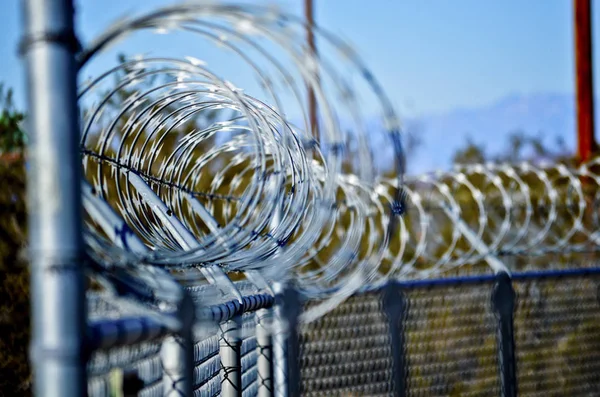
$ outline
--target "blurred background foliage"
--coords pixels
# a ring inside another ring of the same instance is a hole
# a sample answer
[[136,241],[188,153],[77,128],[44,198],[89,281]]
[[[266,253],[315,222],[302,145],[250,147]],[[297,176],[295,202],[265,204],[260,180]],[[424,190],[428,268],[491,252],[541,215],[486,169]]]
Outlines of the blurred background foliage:
[[29,276],[25,258],[23,254],[26,242],[25,165],[24,153],[25,137],[22,126],[25,115],[16,109],[12,101],[12,91],[0,84],[0,292],[0,396],[25,395],[30,393],[28,356],[29,340]]

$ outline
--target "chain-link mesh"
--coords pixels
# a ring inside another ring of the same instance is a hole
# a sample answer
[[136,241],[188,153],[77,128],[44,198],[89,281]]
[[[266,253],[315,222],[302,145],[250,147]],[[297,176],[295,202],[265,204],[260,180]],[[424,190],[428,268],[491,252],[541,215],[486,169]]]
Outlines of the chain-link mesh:
[[[162,396],[162,368],[160,354],[162,340],[156,340],[115,348],[95,351],[88,362],[88,396],[93,397],[111,396],[111,389],[114,385],[117,376],[121,378],[120,382],[126,391],[137,392],[140,397]],[[114,302],[109,301],[98,295],[88,294],[87,304],[90,320],[99,319],[117,319],[131,313]],[[119,374],[112,371],[116,369],[120,370]]]
[[220,371],[221,367],[219,353],[219,336],[216,335],[196,342],[194,348],[195,367],[194,372],[194,397],[211,397],[220,393],[221,387]]
[[[402,330],[405,340],[406,361],[408,368],[404,386],[408,396],[486,396],[499,394],[496,337],[496,324],[490,305],[491,283],[485,284],[427,288],[411,288],[404,291],[409,313],[402,320]],[[391,383],[392,360],[389,329],[378,294],[369,293],[352,298],[320,320],[306,327],[302,333],[302,377],[304,394],[308,396],[391,395],[395,387]]]
[[301,374],[303,395],[312,396],[382,395],[392,392],[391,376],[392,364],[388,323],[381,309],[381,303],[378,294],[370,293],[352,297],[321,319],[305,327],[301,332]]
[[[165,338],[158,338],[149,342],[135,343],[116,348],[102,349],[93,352],[88,364],[88,392],[90,396],[113,396],[113,390],[116,386],[129,394],[144,396],[163,396],[165,373],[161,359],[161,351],[164,347]],[[222,369],[219,351],[220,334],[217,326],[212,327],[207,323],[207,328],[197,336],[194,345],[194,374],[193,387],[195,396],[211,397],[221,394]],[[257,320],[254,305],[241,315],[240,321],[242,380],[243,395],[252,396],[257,395],[258,385],[256,328]],[[94,293],[90,293],[87,301],[90,320],[104,321],[110,329],[112,322],[133,315],[139,315],[144,313],[135,311],[135,307],[121,304]],[[246,299],[255,298],[258,303],[264,303],[264,296],[256,294],[258,290],[247,282],[237,282],[236,286]],[[223,296],[218,303],[225,303],[232,296]],[[193,290],[196,295],[205,290]],[[215,308],[216,312],[223,314],[221,309]]]
[[514,318],[518,389],[520,396],[562,396],[600,396],[600,306],[598,302],[598,288],[600,284],[600,277],[588,275],[583,277],[571,277],[556,279],[516,281],[514,287],[517,293],[517,306]]
[[[400,321],[406,375],[402,387],[408,396],[488,396],[500,394],[500,374],[498,360],[498,319],[494,316],[491,298],[495,281],[489,278],[473,282],[432,282],[400,284],[405,301],[405,314]],[[516,277],[512,282],[517,298],[514,319],[518,396],[600,396],[600,275],[587,275],[560,277]],[[303,396],[393,395],[392,372],[391,335],[380,292],[370,292],[352,297],[321,319],[302,328],[300,335],[301,373]],[[162,394],[162,368],[159,354],[162,340],[95,352],[88,365],[89,380],[88,389],[91,396],[110,396],[112,369],[121,368],[128,387],[139,387],[139,396],[157,396]],[[194,396],[218,396],[221,391],[219,336],[215,335],[195,342]],[[241,320],[241,355],[243,396],[255,396],[258,388],[256,313],[244,313]],[[94,314],[103,314],[111,308],[97,305]]]
[[450,286],[439,286],[428,288],[412,288],[404,291],[409,306],[404,325],[408,368],[407,391],[408,396],[490,396],[499,395],[497,356],[496,323],[491,307],[490,298],[492,287],[491,283]]
[[256,347],[257,347],[256,334],[256,315],[253,313],[245,313],[242,317],[242,338],[241,353],[242,375],[242,396],[254,396],[257,394],[258,386],[257,379],[258,381],[257,359],[258,355]]
[[[403,288],[407,311],[401,322],[407,372],[404,387],[408,396],[490,396],[500,394],[500,374],[498,356],[498,320],[494,315],[491,299],[494,283],[490,279],[476,282],[439,285],[427,287],[427,283]],[[600,396],[600,307],[599,298],[600,276],[587,275],[571,276],[558,278],[518,278],[512,282],[518,299],[514,319],[518,396]],[[369,293],[351,298],[322,319],[304,328],[301,337],[302,378],[304,394],[308,396],[359,395],[392,395],[390,337],[377,294]]]
[[[123,384],[127,387],[137,387],[138,395],[143,396],[163,396],[163,371],[160,354],[162,339],[151,343],[143,343],[106,350],[101,350],[94,352],[88,366],[88,392],[90,396],[110,396],[114,381],[113,369],[118,369],[125,375]],[[194,345],[194,396],[210,397],[219,395],[221,391],[221,366],[219,352],[219,334],[196,341]],[[256,315],[252,312],[242,314],[241,347],[242,383],[244,396],[253,396],[257,394],[258,385],[257,378],[257,346],[255,333],[256,325]],[[103,302],[102,307],[107,310],[112,309]],[[113,318],[119,315],[116,311],[112,311]]]
[[116,368],[121,369],[124,377],[123,384],[128,388],[134,388],[139,391],[139,396],[157,396],[162,394],[162,369],[160,357],[160,343],[142,343],[140,344],[102,351],[98,351],[94,353],[88,365],[88,395],[102,397],[111,395],[111,377],[115,375],[110,372]]

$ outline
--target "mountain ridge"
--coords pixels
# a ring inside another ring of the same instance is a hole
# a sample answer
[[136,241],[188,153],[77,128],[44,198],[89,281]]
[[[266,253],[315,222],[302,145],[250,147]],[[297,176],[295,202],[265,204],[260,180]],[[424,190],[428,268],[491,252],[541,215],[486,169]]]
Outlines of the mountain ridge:
[[442,169],[448,169],[451,165],[453,154],[470,139],[473,143],[483,146],[488,154],[493,155],[499,153],[507,147],[509,137],[512,133],[520,131],[529,136],[540,136],[545,144],[554,147],[558,137],[562,139],[569,150],[574,150],[576,134],[575,94],[553,93],[535,93],[533,94],[510,94],[489,104],[471,108],[457,108],[441,113],[434,113],[405,119],[405,133],[414,135],[423,142],[416,148],[414,153],[409,153],[409,173],[413,174]]

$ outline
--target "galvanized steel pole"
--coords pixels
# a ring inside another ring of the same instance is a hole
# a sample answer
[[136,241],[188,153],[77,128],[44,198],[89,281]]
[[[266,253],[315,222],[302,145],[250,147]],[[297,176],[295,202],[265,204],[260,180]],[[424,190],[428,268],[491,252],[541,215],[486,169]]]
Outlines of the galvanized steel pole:
[[194,353],[193,326],[195,322],[195,306],[192,298],[187,291],[185,291],[178,305],[177,314],[181,322],[181,329],[173,335],[167,337],[163,342],[161,349],[161,359],[163,370],[163,396],[168,397],[189,397],[193,396],[194,383]]
[[221,395],[224,397],[241,397],[243,388],[242,381],[241,352],[241,345],[242,341],[241,336],[241,317],[237,316],[230,320],[220,324],[220,345],[219,354],[221,362]]
[[518,395],[516,370],[516,358],[514,336],[514,316],[516,296],[510,276],[505,272],[500,272],[496,274],[496,280],[492,294],[492,304],[495,315],[498,321],[497,335],[498,341],[498,359],[500,374],[501,397],[515,397]]
[[25,30],[20,50],[25,59],[27,88],[29,145],[28,150],[28,180],[29,248],[31,263],[32,338],[31,349],[35,395],[60,397],[81,396],[86,395],[85,313],[80,175],[78,111],[77,106],[77,71],[75,54],[78,50],[78,44],[74,31],[74,10],[72,0],[26,0],[22,2]]
[[593,77],[592,44],[591,0],[574,0],[575,33],[576,71],[577,113],[577,121],[578,135],[577,146],[578,150],[577,155],[580,161],[585,162],[591,158],[595,146],[594,135],[594,130],[595,126],[594,119]]
[[293,285],[287,282],[277,282],[272,286],[275,293],[274,322],[273,349],[274,393],[275,397],[299,397],[301,385],[299,359],[298,320],[300,312],[300,298],[298,292]]
[[257,354],[258,388],[258,397],[270,397],[274,396],[273,367],[273,355],[272,336],[273,322],[271,309],[261,309],[256,312],[257,323],[256,328]]

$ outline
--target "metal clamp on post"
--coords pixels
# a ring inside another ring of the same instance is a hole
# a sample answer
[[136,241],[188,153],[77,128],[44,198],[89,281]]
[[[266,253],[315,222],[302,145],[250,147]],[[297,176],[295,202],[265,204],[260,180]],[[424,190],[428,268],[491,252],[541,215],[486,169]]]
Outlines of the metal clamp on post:
[[297,329],[298,327],[298,319],[300,312],[300,301],[298,292],[290,283],[275,283],[273,287],[275,294],[275,314],[273,344],[274,366],[275,397],[296,397],[300,395],[299,341]]
[[502,397],[517,397],[516,364],[514,334],[514,314],[516,295],[509,274],[505,272],[499,272],[496,276],[496,280],[492,295],[492,302],[494,313],[498,321],[498,346],[499,350],[498,354]]
[[161,357],[163,369],[163,384],[165,397],[193,396],[194,372],[193,327],[195,320],[195,308],[192,298],[186,290],[183,297],[179,303],[178,308],[178,315],[181,320],[181,328],[178,333],[167,337],[164,341],[161,350]]
[[242,397],[242,391],[241,342],[242,344],[241,334],[241,317],[237,315],[231,319],[220,324],[220,347],[219,352],[221,363],[221,395],[224,397]]
[[406,393],[405,381],[407,376],[405,357],[403,326],[402,322],[406,314],[407,308],[406,300],[402,292],[400,285],[394,281],[390,281],[383,289],[381,294],[382,304],[388,323],[391,342],[392,364],[392,375],[393,395],[399,397],[404,397]]

